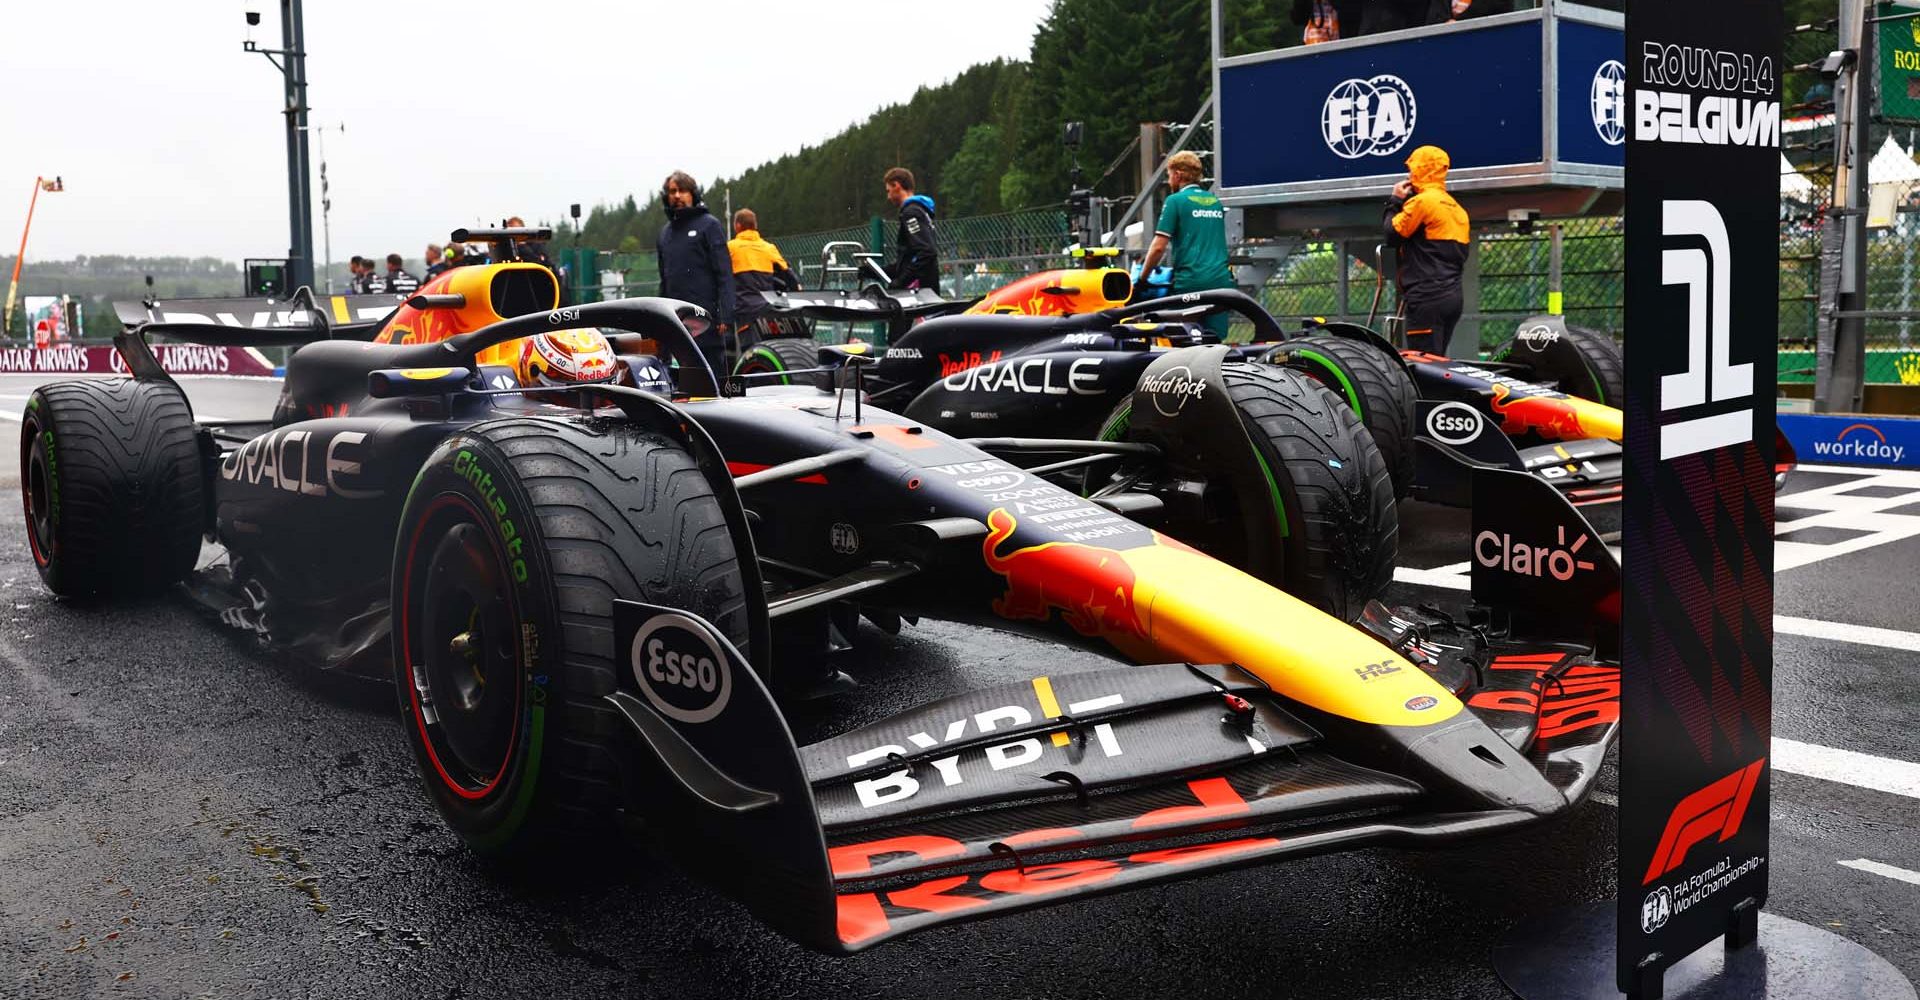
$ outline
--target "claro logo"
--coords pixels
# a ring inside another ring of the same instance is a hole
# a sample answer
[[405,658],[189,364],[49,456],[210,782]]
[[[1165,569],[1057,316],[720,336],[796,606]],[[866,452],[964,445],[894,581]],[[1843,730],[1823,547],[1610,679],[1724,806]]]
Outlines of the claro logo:
[[1547,577],[1564,582],[1572,579],[1577,572],[1595,570],[1595,564],[1578,556],[1581,551],[1592,539],[1584,531],[1570,546],[1566,539],[1566,526],[1557,526],[1557,542],[1555,546],[1532,545],[1514,539],[1511,534],[1485,530],[1474,538],[1474,556],[1482,566],[1519,575],[1538,578]]
[[[1651,884],[1680,866],[1693,846],[1715,834],[1722,843],[1737,835],[1766,760],[1764,757],[1681,799],[1670,815],[1642,883]],[[1665,922],[1663,916],[1654,926]]]

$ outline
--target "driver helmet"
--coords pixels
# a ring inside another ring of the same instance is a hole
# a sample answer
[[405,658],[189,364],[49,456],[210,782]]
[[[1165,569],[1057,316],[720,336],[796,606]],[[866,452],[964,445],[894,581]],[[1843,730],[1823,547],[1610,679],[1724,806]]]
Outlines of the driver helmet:
[[604,335],[593,329],[570,329],[544,332],[524,339],[514,365],[518,381],[523,387],[562,386],[615,381],[619,369],[613,349]]

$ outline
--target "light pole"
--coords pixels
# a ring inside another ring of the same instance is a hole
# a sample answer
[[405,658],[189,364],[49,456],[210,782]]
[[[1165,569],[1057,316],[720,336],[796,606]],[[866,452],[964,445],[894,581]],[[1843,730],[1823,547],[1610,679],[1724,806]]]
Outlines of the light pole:
[[331,295],[333,291],[332,282],[330,232],[330,188],[327,171],[327,162],[324,149],[324,132],[330,129],[344,132],[344,123],[335,123],[330,125],[302,126],[302,132],[313,131],[318,138],[321,202],[323,221],[323,243],[324,265],[323,270],[326,294]]
[[16,300],[17,288],[27,240],[38,195],[41,191],[60,192],[64,190],[62,177],[57,176],[52,179],[37,176],[30,202],[30,206],[12,273],[10,285],[5,304],[4,312],[0,312],[0,336],[9,330]]
[[[260,48],[250,37],[243,42],[243,51],[261,53],[282,72],[284,84],[289,193],[290,235],[289,262],[295,287],[312,287],[314,276],[313,251],[311,237],[311,190],[306,132],[307,119],[304,32],[301,0],[280,0],[283,47],[277,50]],[[259,12],[249,11],[245,16],[250,28],[259,24]]]

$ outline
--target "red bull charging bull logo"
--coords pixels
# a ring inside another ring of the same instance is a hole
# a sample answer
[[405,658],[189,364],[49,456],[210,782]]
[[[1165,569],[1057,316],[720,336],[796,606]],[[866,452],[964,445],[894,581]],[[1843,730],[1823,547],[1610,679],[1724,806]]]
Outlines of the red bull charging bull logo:
[[1566,398],[1528,395],[1516,396],[1512,387],[1496,382],[1493,386],[1492,408],[1501,421],[1501,431],[1510,434],[1519,434],[1531,431],[1551,440],[1578,440],[1589,436],[1582,426],[1575,405]]
[[1148,637],[1133,601],[1135,573],[1119,551],[1073,542],[1048,542],[999,553],[997,548],[1012,536],[1018,522],[1005,508],[996,508],[988,517],[990,530],[981,547],[987,568],[1007,579],[1007,593],[993,602],[994,612],[1004,618],[1045,621],[1057,607],[1064,622],[1083,635],[1113,638],[1119,636]]

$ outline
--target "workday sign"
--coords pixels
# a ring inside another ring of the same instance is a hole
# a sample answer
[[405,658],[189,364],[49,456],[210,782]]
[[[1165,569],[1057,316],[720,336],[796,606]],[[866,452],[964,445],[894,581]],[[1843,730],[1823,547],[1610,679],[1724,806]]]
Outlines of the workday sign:
[[1802,462],[1821,464],[1920,467],[1920,419],[1877,416],[1778,413],[1778,425]]

